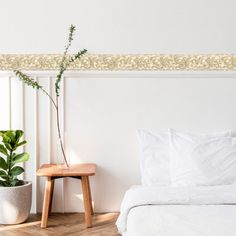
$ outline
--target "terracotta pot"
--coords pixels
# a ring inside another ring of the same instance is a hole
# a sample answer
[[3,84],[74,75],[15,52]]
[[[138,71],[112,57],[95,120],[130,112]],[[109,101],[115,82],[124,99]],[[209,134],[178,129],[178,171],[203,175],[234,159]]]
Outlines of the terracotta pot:
[[0,224],[18,224],[23,222],[26,221],[30,213],[32,196],[32,183],[30,182],[24,181],[24,185],[13,187],[0,187]]

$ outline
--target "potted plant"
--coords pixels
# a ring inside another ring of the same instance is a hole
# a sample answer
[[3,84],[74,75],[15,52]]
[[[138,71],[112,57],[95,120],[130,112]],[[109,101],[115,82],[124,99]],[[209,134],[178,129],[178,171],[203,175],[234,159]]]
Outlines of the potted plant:
[[78,51],[76,54],[72,55],[67,55],[70,47],[71,46],[76,29],[74,25],[71,25],[69,29],[69,33],[68,42],[65,48],[61,61],[59,65],[59,71],[56,77],[55,87],[55,91],[56,99],[52,99],[54,98],[35,80],[28,75],[19,70],[14,71],[17,77],[27,85],[30,86],[35,89],[40,90],[48,97],[56,111],[56,120],[58,136],[60,144],[61,151],[63,156],[63,162],[64,160],[63,166],[65,166],[65,168],[69,168],[69,165],[65,152],[61,135],[60,121],[59,114],[59,108],[60,110],[59,104],[60,88],[60,84],[63,78],[63,76],[65,72],[71,64],[80,59],[83,55],[87,53],[87,50],[85,49]]
[[21,130],[8,130],[6,131],[0,131],[0,224],[16,224],[24,222],[28,218],[30,211],[31,207],[32,191],[32,186],[31,182],[19,179],[19,175],[20,175],[24,172],[24,168],[18,165],[19,163],[23,163],[29,160],[29,154],[25,152],[17,152],[18,149],[27,143],[25,140],[22,140],[24,132]]

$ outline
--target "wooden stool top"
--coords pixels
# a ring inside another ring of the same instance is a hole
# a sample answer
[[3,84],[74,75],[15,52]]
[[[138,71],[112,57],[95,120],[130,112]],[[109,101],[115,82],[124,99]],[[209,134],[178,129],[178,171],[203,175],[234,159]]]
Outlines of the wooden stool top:
[[96,168],[96,164],[92,163],[85,163],[83,164],[71,164],[68,169],[67,169],[60,164],[45,164],[41,165],[37,172],[37,176],[55,177],[59,177],[82,176],[91,176],[95,175]]

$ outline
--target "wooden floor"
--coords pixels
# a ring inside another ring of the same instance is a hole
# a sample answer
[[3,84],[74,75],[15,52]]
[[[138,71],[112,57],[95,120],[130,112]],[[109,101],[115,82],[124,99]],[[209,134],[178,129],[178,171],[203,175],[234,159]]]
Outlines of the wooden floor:
[[24,236],[37,235],[42,236],[46,235],[61,236],[70,236],[74,235],[83,236],[119,236],[115,224],[118,214],[116,213],[95,214],[93,217],[93,228],[86,229],[84,223],[84,214],[76,213],[64,214],[54,213],[49,216],[48,227],[47,229],[40,229],[40,223],[41,215],[31,215],[28,220],[28,221],[22,224],[18,225],[0,225],[0,236]]

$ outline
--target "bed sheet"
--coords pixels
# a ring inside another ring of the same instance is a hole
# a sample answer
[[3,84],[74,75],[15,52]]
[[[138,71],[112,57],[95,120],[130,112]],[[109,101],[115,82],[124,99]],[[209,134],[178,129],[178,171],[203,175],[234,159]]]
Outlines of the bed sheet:
[[[203,207],[215,209],[228,209],[226,216],[221,216],[217,210],[217,217],[224,222],[224,218],[228,219],[232,216],[236,221],[236,185],[227,185],[225,186],[212,186],[190,187],[148,187],[138,186],[130,188],[125,194],[124,198],[121,205],[120,215],[116,223],[119,231],[121,234],[125,235],[129,233],[128,224],[130,218],[133,212],[138,212],[146,207],[149,209],[153,209],[157,207],[163,207],[162,209],[177,209],[181,209],[177,207],[183,207],[183,209],[200,209],[199,213],[196,213],[196,217],[200,216],[198,220],[203,219],[203,224],[206,220],[210,225],[217,221],[216,217],[211,223],[211,219],[206,215],[206,219],[203,217],[208,211]],[[147,221],[156,217],[155,222],[159,222],[157,226],[162,228],[160,224],[165,224],[163,216],[159,215],[159,210],[157,213],[153,213],[155,217],[150,215],[147,219]],[[166,214],[170,216],[167,224],[172,222],[171,216],[175,216],[174,212],[171,214]],[[145,234],[148,235],[158,235],[169,236],[170,234],[161,234],[157,232],[156,234]],[[141,227],[142,224],[147,224],[141,220],[137,227]],[[191,234],[186,236],[197,235],[195,234]],[[233,235],[236,236],[236,230]],[[186,217],[189,215],[186,212]],[[195,220],[193,216],[193,223]],[[229,209],[235,209],[232,211]],[[162,218],[162,221],[158,220]],[[178,226],[184,228],[184,226]],[[208,234],[202,234],[208,236]],[[142,213],[145,215],[146,212]],[[191,217],[195,214],[190,215]]]
[[142,206],[133,208],[129,213],[127,220],[127,231],[122,236],[236,236],[236,206],[226,205],[158,205],[153,205],[151,206]]

